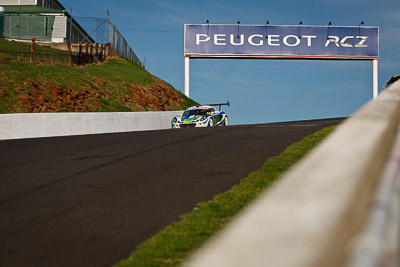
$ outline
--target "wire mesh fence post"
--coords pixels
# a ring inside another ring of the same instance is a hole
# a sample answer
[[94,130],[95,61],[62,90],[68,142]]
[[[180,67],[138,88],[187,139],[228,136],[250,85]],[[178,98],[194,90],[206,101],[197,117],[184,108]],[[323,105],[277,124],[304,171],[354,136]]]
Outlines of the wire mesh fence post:
[[69,42],[67,43],[68,49],[68,64],[72,66],[73,66],[72,60],[72,56],[71,43]]
[[90,63],[92,64],[94,62],[93,53],[93,44],[90,44]]
[[32,38],[31,49],[31,55],[30,62],[34,63],[35,61],[35,38]]
[[80,43],[79,46],[79,66],[83,65],[82,64],[82,43]]
[[85,63],[86,65],[89,61],[88,60],[89,47],[89,45],[87,42],[86,44],[85,59]]
[[104,59],[104,46],[102,43],[101,48],[101,52],[100,61],[102,62]]
[[110,19],[109,10],[107,9],[108,18],[107,19],[107,33],[106,42],[109,43],[110,41],[109,37],[110,37],[109,29],[110,27]]

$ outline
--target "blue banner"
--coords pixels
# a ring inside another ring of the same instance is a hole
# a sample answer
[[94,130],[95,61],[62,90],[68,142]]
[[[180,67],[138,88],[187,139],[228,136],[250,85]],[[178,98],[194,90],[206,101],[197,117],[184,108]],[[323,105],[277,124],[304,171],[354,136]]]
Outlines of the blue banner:
[[294,26],[245,25],[226,25],[202,24],[200,25],[185,25],[185,56],[193,58],[207,57],[238,58],[285,58],[294,59],[298,58],[313,59],[379,59],[379,27],[373,27],[304,26],[302,25]]

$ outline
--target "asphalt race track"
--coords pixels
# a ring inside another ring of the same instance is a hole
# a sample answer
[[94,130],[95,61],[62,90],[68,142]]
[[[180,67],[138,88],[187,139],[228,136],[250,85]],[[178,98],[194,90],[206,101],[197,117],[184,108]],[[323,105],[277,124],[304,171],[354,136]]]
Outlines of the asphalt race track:
[[109,266],[127,257],[138,245],[194,207],[199,202],[211,199],[216,194],[225,191],[262,165],[268,157],[278,155],[289,145],[326,126],[340,123],[342,119],[322,120],[268,124],[141,132],[99,135],[0,141],[0,241],[0,266]]

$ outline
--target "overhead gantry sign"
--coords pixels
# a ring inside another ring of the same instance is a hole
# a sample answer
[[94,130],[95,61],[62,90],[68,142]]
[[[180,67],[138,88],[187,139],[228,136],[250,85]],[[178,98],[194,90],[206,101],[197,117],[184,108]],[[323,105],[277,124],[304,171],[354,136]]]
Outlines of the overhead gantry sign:
[[304,26],[300,25],[292,26],[246,25],[228,25],[203,24],[199,25],[185,25],[184,51],[185,59],[185,95],[189,96],[189,58],[253,58],[276,59],[331,59],[354,60],[373,60],[373,96],[376,97],[378,93],[378,66],[377,61],[379,57],[379,27],[311,26]]

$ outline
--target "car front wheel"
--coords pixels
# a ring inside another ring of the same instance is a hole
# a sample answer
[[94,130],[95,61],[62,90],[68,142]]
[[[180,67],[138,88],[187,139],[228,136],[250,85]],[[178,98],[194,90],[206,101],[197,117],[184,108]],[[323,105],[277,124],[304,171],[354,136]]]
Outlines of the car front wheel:
[[210,127],[214,126],[214,122],[213,118],[210,118],[209,120],[208,127]]

